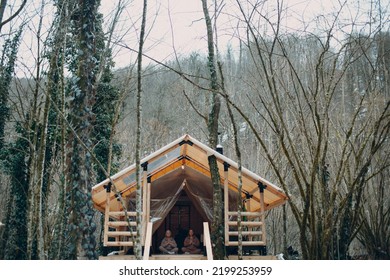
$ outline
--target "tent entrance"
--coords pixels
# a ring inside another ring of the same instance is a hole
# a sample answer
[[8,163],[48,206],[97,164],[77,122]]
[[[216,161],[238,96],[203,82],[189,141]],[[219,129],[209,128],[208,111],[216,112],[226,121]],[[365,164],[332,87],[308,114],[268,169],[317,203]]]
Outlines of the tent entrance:
[[158,229],[154,232],[152,240],[152,246],[154,255],[160,253],[158,248],[161,242],[164,237],[166,230],[171,230],[174,237],[178,245],[179,249],[183,246],[183,243],[186,236],[189,228],[192,228],[200,240],[202,235],[203,229],[203,225],[204,219],[188,196],[185,190],[182,190],[176,202],[160,225]]

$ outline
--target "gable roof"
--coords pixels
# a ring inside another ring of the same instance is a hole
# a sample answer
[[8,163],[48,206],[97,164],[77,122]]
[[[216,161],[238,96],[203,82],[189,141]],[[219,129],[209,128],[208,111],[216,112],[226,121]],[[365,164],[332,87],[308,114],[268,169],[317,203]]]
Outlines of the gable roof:
[[[221,180],[221,185],[223,185],[224,175],[224,162],[230,166],[228,172],[229,190],[237,193],[238,185],[238,164],[225,156],[205,145],[189,135],[183,135],[183,136],[146,157],[141,160],[141,164],[148,163],[147,169],[148,177],[151,176],[151,185],[152,191],[158,192],[164,195],[164,188],[174,185],[181,185],[184,179],[199,188],[204,188],[212,192],[212,183],[210,177],[210,171],[208,163],[208,157],[213,154],[217,159]],[[242,198],[247,194],[252,195],[251,204],[251,211],[256,211],[260,209],[260,195],[258,186],[259,182],[266,186],[264,193],[265,207],[268,210],[285,203],[288,198],[281,189],[265,179],[243,167],[242,168],[242,175],[243,189]],[[110,177],[117,190],[121,193],[122,197],[130,197],[135,191],[136,186],[135,173],[135,163]],[[109,183],[109,178],[92,187],[92,198],[95,208],[104,212],[106,201],[106,192],[104,186]],[[121,210],[116,202],[116,198],[114,192],[110,192],[110,209],[115,210]]]

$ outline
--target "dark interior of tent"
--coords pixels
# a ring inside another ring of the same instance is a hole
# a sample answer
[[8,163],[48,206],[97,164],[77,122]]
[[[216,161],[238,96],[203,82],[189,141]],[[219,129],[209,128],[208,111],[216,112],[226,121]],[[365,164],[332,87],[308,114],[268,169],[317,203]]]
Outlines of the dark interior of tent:
[[188,196],[185,190],[182,190],[179,195],[178,199],[165,218],[162,222],[158,229],[154,233],[152,239],[152,253],[156,254],[160,253],[158,248],[161,242],[164,237],[166,230],[171,230],[179,249],[180,254],[182,249],[184,240],[188,233],[188,230],[191,228],[202,243],[203,239],[203,222],[208,220],[203,216],[201,215]]

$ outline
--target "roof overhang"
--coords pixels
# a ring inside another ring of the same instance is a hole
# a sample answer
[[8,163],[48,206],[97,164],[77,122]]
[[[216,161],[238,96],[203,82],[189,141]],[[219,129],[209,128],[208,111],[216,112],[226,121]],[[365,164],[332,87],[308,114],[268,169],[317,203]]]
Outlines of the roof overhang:
[[[141,165],[147,164],[147,177],[151,177],[152,191],[158,188],[161,192],[166,185],[174,183],[179,185],[185,180],[191,180],[191,184],[197,184],[199,187],[212,189],[210,170],[208,163],[208,158],[213,155],[216,157],[221,179],[221,185],[223,185],[224,177],[224,164],[229,165],[228,174],[229,189],[234,192],[238,193],[238,164],[230,159],[200,142],[189,135],[184,135],[176,140],[141,160]],[[268,210],[285,203],[288,198],[281,189],[265,179],[243,167],[242,170],[242,194],[243,199],[248,194],[252,195],[251,202],[251,211],[256,211],[260,209],[260,199],[259,184],[266,186],[264,193],[265,207]],[[136,166],[133,164],[107,179],[92,187],[92,198],[96,209],[104,211],[106,203],[106,191],[105,187],[110,181],[114,184],[116,191],[120,193],[122,197],[130,197],[135,191],[136,187],[135,172]],[[110,192],[110,208],[117,207],[115,192]]]

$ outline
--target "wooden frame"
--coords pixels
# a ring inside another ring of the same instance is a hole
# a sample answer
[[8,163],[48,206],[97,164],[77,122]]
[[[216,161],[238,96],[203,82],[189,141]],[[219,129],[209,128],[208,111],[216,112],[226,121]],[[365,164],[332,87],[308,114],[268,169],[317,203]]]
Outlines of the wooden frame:
[[211,243],[211,239],[210,235],[209,226],[208,222],[204,222],[203,224],[204,234],[204,242],[206,249],[207,260],[213,260],[213,256]]
[[145,243],[144,247],[144,251],[143,260],[148,260],[149,258],[150,252],[150,248],[152,244],[152,240],[153,224],[152,222],[148,222],[147,224],[146,231]]
[[[234,191],[237,195],[237,180],[238,164],[188,135],[185,135],[141,160],[141,166],[143,170],[141,177],[142,200],[141,221],[142,233],[141,241],[144,246],[149,242],[149,231],[151,208],[151,182],[156,180],[156,186],[164,183],[164,180],[158,181],[162,177],[167,176],[182,166],[188,167],[193,180],[199,179],[200,182],[205,182],[204,177],[211,177],[206,158],[210,155],[216,155],[221,179],[220,183],[224,190],[224,214],[225,246],[238,246],[237,238],[238,234],[236,217],[238,213],[229,209],[229,192]],[[127,216],[121,206],[116,200],[116,193],[107,190],[106,194],[103,193],[104,189],[112,183],[123,197],[129,196],[135,189],[134,176],[135,164],[132,165],[95,186],[92,191],[92,196],[96,208],[105,213],[104,223],[104,246],[132,246],[133,239],[136,223],[132,216],[136,212],[128,212]],[[252,247],[257,248],[261,246],[265,247],[266,241],[265,211],[282,204],[287,200],[287,196],[277,187],[266,180],[242,167],[243,183],[243,191],[240,195],[245,200],[245,193],[254,196],[246,201],[247,210],[242,212],[242,220],[244,240],[242,244],[248,250]],[[169,155],[164,161],[156,162],[165,155]],[[130,222],[127,218],[132,217]]]

